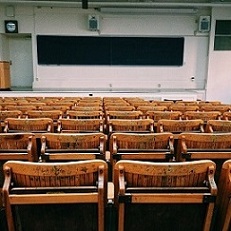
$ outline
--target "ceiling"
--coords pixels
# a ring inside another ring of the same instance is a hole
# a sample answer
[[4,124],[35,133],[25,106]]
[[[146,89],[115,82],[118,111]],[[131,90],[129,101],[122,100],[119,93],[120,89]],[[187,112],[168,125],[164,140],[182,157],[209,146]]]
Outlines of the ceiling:
[[46,6],[51,6],[74,7],[86,8],[109,7],[122,7],[135,8],[139,7],[144,8],[167,7],[205,7],[220,6],[224,7],[227,6],[231,6],[231,0],[164,0],[116,0],[61,0],[0,0],[0,4],[15,5],[23,5]]

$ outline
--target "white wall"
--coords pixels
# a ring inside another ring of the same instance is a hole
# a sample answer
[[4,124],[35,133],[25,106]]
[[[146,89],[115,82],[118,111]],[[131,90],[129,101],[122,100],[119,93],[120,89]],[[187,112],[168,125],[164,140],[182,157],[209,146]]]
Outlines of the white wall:
[[209,49],[209,63],[208,72],[207,89],[206,98],[209,100],[215,100],[219,99],[221,101],[225,103],[231,103],[231,92],[230,88],[231,84],[231,50],[227,51],[215,51],[214,48],[214,42],[215,26],[216,20],[220,20],[225,19],[231,20],[231,10],[229,9],[215,8],[213,10],[213,15],[211,35],[210,39],[211,41]]
[[[185,43],[184,62],[183,66],[177,67],[142,67],[120,66],[55,66],[37,65],[36,70],[36,80],[34,83],[34,89],[57,89],[57,84],[59,89],[73,90],[75,89],[82,90],[86,89],[91,90],[97,89],[100,90],[110,90],[151,91],[171,89],[204,89],[207,76],[207,61],[208,35],[204,36],[195,36],[194,33],[197,29],[197,15],[145,15],[141,16],[133,15],[105,15],[98,12],[91,11],[87,12],[79,9],[41,8],[35,8],[35,34],[66,35],[94,35],[99,36],[108,35],[137,36],[181,36],[185,37]],[[88,13],[100,15],[100,32],[90,32],[87,27]],[[191,81],[191,77],[195,77],[195,81]]]
[[[91,9],[85,10],[75,8],[35,7],[15,6],[15,17],[11,18],[5,16],[4,7],[0,7],[0,20],[13,19],[18,20],[20,33],[27,33],[32,35],[33,71],[34,76],[33,85],[34,90],[87,90],[91,91],[98,90],[115,91],[154,92],[193,92],[203,97],[204,90],[207,89],[207,100],[214,99],[228,102],[230,98],[226,91],[230,69],[229,65],[231,56],[229,52],[215,53],[212,49],[215,18],[228,19],[231,15],[231,8],[213,9],[212,13],[208,10],[199,10],[198,14],[194,15],[128,15],[102,14]],[[106,35],[137,36],[183,36],[185,40],[184,64],[180,67],[149,67],[109,66],[46,66],[37,64],[36,34],[46,35],[73,35],[77,36],[84,35],[102,36]],[[206,34],[195,33],[198,27],[198,19],[200,15],[212,15],[211,34]],[[95,32],[89,31],[87,25],[88,14],[96,14],[100,16],[100,32]],[[0,23],[0,58],[3,59],[7,58],[6,46],[7,42],[4,32],[4,23]],[[218,71],[222,81],[218,81]],[[224,66],[225,62],[223,59],[227,59],[227,65]],[[220,62],[221,70],[218,68],[218,62]],[[190,80],[192,76],[196,79],[194,81]]]

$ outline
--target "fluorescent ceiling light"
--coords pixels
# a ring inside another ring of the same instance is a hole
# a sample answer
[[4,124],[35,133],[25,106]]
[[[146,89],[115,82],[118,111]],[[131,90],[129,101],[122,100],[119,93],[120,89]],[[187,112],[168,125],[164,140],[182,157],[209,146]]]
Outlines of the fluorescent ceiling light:
[[102,7],[101,9],[100,7],[100,12],[105,13],[111,13],[132,14],[136,13],[139,14],[143,13],[144,14],[182,14],[195,14],[199,11],[198,10],[197,8],[129,8],[111,7]]

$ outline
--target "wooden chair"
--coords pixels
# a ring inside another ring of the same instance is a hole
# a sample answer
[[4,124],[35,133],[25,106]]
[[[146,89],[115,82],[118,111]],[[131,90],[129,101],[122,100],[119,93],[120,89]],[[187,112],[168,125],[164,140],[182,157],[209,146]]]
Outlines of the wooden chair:
[[55,105],[50,105],[42,106],[38,109],[44,111],[59,110],[63,112],[63,116],[65,115],[67,110],[70,110],[70,107],[66,105],[57,105],[53,104]]
[[76,160],[99,159],[106,159],[106,148],[107,136],[102,133],[86,133],[82,134],[78,133],[77,134],[69,133],[59,133],[61,134],[53,133],[46,133],[42,135],[41,142],[41,161],[59,161]]
[[189,161],[207,159],[213,160],[216,163],[217,169],[215,177],[216,182],[219,179],[222,163],[228,159],[231,159],[231,133],[219,133],[221,134],[215,133],[186,133],[184,134],[180,134],[178,138],[177,153],[177,158],[176,156],[177,161]]
[[[4,164],[5,181],[3,188],[3,200],[6,212],[7,222],[9,231],[15,231],[19,221],[21,230],[47,231],[50,230],[93,230],[104,231],[105,211],[107,191],[107,164],[101,160],[83,161],[59,163],[33,163],[17,161],[9,161]],[[15,216],[15,209],[17,212]]]
[[72,106],[76,106],[74,102],[72,101],[60,101],[56,102],[47,102],[46,105],[51,106],[65,106],[71,108]]
[[4,122],[6,118],[22,118],[23,114],[20,110],[15,110],[11,111],[5,110],[4,111],[0,111],[0,118],[1,126],[4,127]]
[[19,133],[9,134],[1,133],[0,136],[0,189],[2,188],[4,179],[3,178],[3,169],[2,167],[5,162],[9,160],[14,160],[33,161],[38,161],[38,156],[36,150],[36,145],[35,138],[34,134],[30,133]]
[[199,230],[208,231],[210,230],[216,195],[217,195],[217,187],[214,179],[214,175],[216,166],[214,162],[207,160],[188,162],[180,162],[160,163],[136,161],[124,161],[116,162],[114,173],[115,199],[118,210],[118,231],[143,230],[160,230],[164,231],[171,230]]
[[231,110],[231,106],[229,105],[213,105],[213,103],[210,107],[210,105],[200,106],[200,111],[221,111],[219,112],[223,113],[227,111],[230,111]]
[[69,109],[71,110],[80,111],[103,111],[103,110],[102,106],[80,106],[76,105],[78,106],[73,106]]
[[106,114],[106,120],[107,122],[111,120],[112,119],[142,119],[143,115],[144,114],[140,111],[107,111]]
[[99,132],[103,133],[104,131],[104,120],[100,119],[60,119],[59,121],[58,119],[57,132],[61,133],[87,133],[91,132],[92,133]]
[[230,196],[231,192],[231,158],[223,163],[221,172],[220,177],[218,183],[218,194],[216,204],[217,211],[216,214],[215,227],[214,231],[229,231],[231,228],[231,200]]
[[138,110],[144,113],[144,114],[148,112],[146,111],[167,111],[168,109],[168,107],[166,106],[155,106],[149,105],[147,106],[138,106],[137,109]]
[[68,119],[103,119],[103,112],[101,111],[82,111],[68,110],[66,113],[67,120]]
[[199,111],[199,106],[197,105],[184,105],[174,104],[170,106],[169,105],[169,110],[172,111],[182,111],[180,112],[185,113],[187,111]]
[[122,106],[118,105],[114,106],[105,106],[104,108],[106,112],[109,111],[135,111],[136,109],[135,107],[131,105],[127,105],[123,106],[122,104]]
[[169,106],[173,105],[174,103],[174,101],[153,101],[153,103],[155,103],[159,106],[166,106],[168,109],[169,111]]
[[15,110],[19,110],[20,111],[24,114],[26,111],[31,110],[36,110],[39,108],[30,104],[27,105],[17,105],[5,106],[5,110],[11,111]]
[[130,132],[135,133],[133,132],[142,133],[153,133],[154,131],[154,121],[150,119],[110,119],[108,123],[108,129],[109,135],[115,132]]
[[191,120],[172,120],[162,119],[157,122],[157,132],[171,132],[177,135],[183,132],[204,132],[204,129],[203,124],[204,124],[203,120],[199,119]]
[[211,105],[221,105],[221,101],[198,101],[198,105],[200,106]]
[[28,118],[49,118],[53,120],[53,123],[57,123],[57,121],[63,117],[63,112],[60,110],[51,110],[47,111],[41,110],[30,110],[32,111],[28,111],[25,113],[25,117]]
[[13,160],[20,160],[37,161],[38,159],[36,151],[35,135],[32,133],[10,133],[12,134],[6,133],[1,133],[0,136],[0,161]]
[[171,133],[151,133],[147,134],[127,133],[114,133],[110,136],[109,145],[109,150],[111,157],[111,164],[113,168],[117,161],[122,160],[133,160],[166,161],[171,161],[175,159],[174,152],[174,142],[173,137]]
[[231,112],[224,112],[222,115],[222,119],[227,120],[231,120]]
[[147,111],[145,115],[146,115],[146,118],[154,120],[154,124],[155,128],[157,126],[157,122],[162,119],[177,120],[181,120],[182,118],[182,112],[178,111]]
[[76,105],[79,107],[102,107],[102,102],[101,101],[97,101],[93,102],[95,101],[92,102],[88,101],[90,102],[86,101],[79,101]]
[[20,106],[27,106],[25,107],[33,105],[34,106],[38,109],[43,106],[46,106],[46,103],[42,102],[33,102],[33,103],[26,101],[28,102],[17,102],[17,105]]
[[198,106],[198,102],[194,100],[192,101],[187,101],[183,100],[185,101],[176,101],[175,104],[179,105],[182,104],[180,105],[191,106]]
[[183,116],[185,117],[183,118],[187,120],[198,119],[202,119],[204,122],[206,124],[208,120],[217,120],[221,119],[221,113],[218,111],[186,111]]
[[45,118],[29,119],[21,119],[13,118],[10,118],[6,119],[4,123],[5,123],[4,132],[8,133],[23,132],[30,132],[34,133],[39,134],[47,132],[54,132],[53,120],[49,118]]
[[128,102],[124,101],[120,101],[116,102],[117,101],[113,102],[104,102],[104,108],[117,106],[121,107],[122,106],[130,106],[130,104]]
[[217,133],[231,132],[231,121],[225,120],[208,120],[205,128],[205,132],[212,133],[216,132]]

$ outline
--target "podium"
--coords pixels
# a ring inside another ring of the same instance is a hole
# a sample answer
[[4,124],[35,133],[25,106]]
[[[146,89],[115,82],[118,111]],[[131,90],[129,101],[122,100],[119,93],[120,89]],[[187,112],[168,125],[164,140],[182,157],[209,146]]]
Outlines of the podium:
[[10,88],[10,63],[7,61],[0,61],[0,90],[9,90]]

